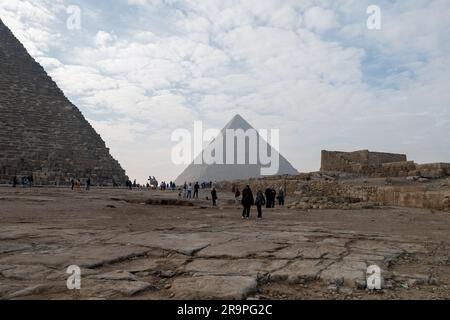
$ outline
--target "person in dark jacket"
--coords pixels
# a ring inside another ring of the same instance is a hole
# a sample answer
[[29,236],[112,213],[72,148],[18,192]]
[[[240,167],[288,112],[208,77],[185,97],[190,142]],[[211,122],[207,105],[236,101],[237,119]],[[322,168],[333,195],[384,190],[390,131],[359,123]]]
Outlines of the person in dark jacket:
[[194,186],[194,192],[193,197],[194,199],[198,199],[199,197],[199,192],[200,186],[198,182],[196,182],[196,184]]
[[266,208],[272,208],[271,201],[272,192],[270,188],[268,188],[265,190],[266,202]]
[[278,193],[278,197],[277,198],[279,202],[279,206],[284,207],[285,201],[285,193],[283,189],[281,188],[280,188]]
[[13,181],[13,188],[16,188],[18,181],[17,176],[14,176]]
[[86,191],[89,191],[91,186],[91,178],[89,177],[86,182]]
[[262,206],[265,205],[266,201],[262,192],[263,191],[258,191],[256,197],[255,202],[256,208],[257,206],[258,217],[256,218],[261,219],[262,219]]
[[211,192],[212,199],[213,205],[213,206],[217,206],[217,198],[218,200],[217,192],[215,188],[213,188]]
[[252,191],[249,185],[247,185],[247,187],[243,190],[242,195],[242,204],[244,208],[243,210],[243,214],[242,215],[243,219],[249,219],[250,215],[251,206],[255,205],[254,204],[254,199]]
[[277,193],[274,187],[272,187],[271,192],[272,193],[271,198],[271,208],[275,208],[276,200]]

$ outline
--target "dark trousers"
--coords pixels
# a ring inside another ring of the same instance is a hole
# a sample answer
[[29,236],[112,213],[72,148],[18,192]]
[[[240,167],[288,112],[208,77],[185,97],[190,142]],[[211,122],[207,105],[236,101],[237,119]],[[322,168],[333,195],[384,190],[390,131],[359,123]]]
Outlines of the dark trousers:
[[262,206],[261,205],[257,205],[258,218],[262,218]]
[[243,213],[242,216],[245,217],[249,217],[250,215],[251,206],[249,205],[244,205]]
[[193,199],[194,198],[198,199],[199,193],[199,191],[197,190],[195,190],[193,195]]
[[213,206],[217,206],[217,199],[212,198],[214,199],[212,199],[213,203]]
[[271,198],[269,197],[267,197],[266,204],[266,208],[271,208],[272,207],[271,202]]
[[284,206],[285,201],[284,200],[283,198],[279,198],[279,206]]

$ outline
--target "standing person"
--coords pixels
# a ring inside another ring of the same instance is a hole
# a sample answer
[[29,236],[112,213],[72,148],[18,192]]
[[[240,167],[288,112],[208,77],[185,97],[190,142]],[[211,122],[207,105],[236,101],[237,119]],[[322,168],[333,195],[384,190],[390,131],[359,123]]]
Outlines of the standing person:
[[271,208],[275,208],[275,205],[277,193],[274,187],[272,187],[271,192],[272,193],[271,198]]
[[33,175],[30,175],[28,179],[29,181],[29,187],[31,188],[33,186],[34,178],[33,180]]
[[196,184],[194,186],[194,193],[193,198],[198,199],[199,197],[199,192],[200,186],[198,182],[196,182]]
[[236,189],[235,194],[235,204],[238,205],[240,201],[241,191],[240,193],[239,189]]
[[279,206],[284,207],[285,199],[285,193],[283,189],[281,188],[280,187],[278,194]]
[[73,192],[75,185],[75,181],[72,177],[71,182],[71,189]]
[[16,188],[18,181],[17,176],[14,176],[13,181],[13,188]]
[[89,177],[86,182],[86,191],[89,191],[91,186],[91,181],[90,177]]
[[213,205],[213,206],[217,206],[217,198],[218,200],[217,192],[215,188],[216,187],[214,187],[211,192],[212,199]]
[[270,188],[269,187],[265,190],[266,202],[266,208],[272,208],[271,200],[272,194],[272,192]]
[[256,218],[261,219],[262,219],[262,206],[265,205],[266,201],[262,192],[263,191],[258,191],[256,197],[255,202],[256,208],[257,206],[258,217]]
[[188,187],[187,188],[187,198],[190,199],[192,198],[192,183],[189,183]]
[[186,199],[187,197],[187,184],[185,181],[183,188],[183,198]]
[[243,190],[242,195],[242,199],[243,211],[242,218],[245,219],[249,219],[250,215],[251,206],[254,205],[254,199],[252,191],[249,185],[247,185],[247,187]]

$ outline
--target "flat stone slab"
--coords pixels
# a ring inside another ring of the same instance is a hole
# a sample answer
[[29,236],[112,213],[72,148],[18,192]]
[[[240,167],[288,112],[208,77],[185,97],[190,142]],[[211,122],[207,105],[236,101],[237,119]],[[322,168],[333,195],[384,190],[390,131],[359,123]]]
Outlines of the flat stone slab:
[[217,245],[210,246],[205,249],[201,250],[198,254],[199,257],[223,257],[244,258],[250,256],[263,256],[270,252],[275,251],[286,246],[284,245],[278,244],[271,242],[255,240],[247,240],[243,239],[241,240],[237,240]]
[[109,241],[109,243],[115,243],[132,244],[173,251],[181,253],[185,255],[191,256],[197,252],[215,243],[230,241],[233,236],[203,232],[197,233],[175,234],[171,234],[155,232],[149,232],[145,233],[129,233],[117,236]]
[[309,259],[318,259],[322,258],[337,259],[347,251],[345,247],[341,247],[329,244],[319,244],[308,242],[303,243],[297,243],[269,254],[271,256],[281,259],[292,259],[296,258]]
[[0,244],[0,254],[15,252],[20,251],[28,250],[32,248],[33,247],[29,244],[26,244],[22,243],[5,241],[1,241]]
[[123,267],[126,271],[133,273],[145,272],[154,273],[160,273],[164,271],[171,270],[176,270],[181,267],[186,263],[187,259],[183,259],[178,257],[176,258],[165,258],[145,257],[145,258],[134,260],[127,263]]
[[235,259],[231,260],[211,259],[197,259],[185,266],[184,271],[200,275],[231,275],[252,276],[256,276],[259,274],[266,274],[286,266],[287,262],[286,260],[274,260],[252,259]]
[[254,277],[242,276],[197,276],[199,277],[178,278],[173,282],[171,290],[177,299],[198,299],[231,300],[240,300],[244,299],[249,295],[257,291],[257,282]]
[[364,261],[350,260],[349,259],[334,263],[321,272],[320,278],[326,282],[331,284],[342,285],[348,287],[357,287],[366,282],[367,265]]
[[66,267],[72,265],[76,265],[81,267],[92,268],[107,264],[124,260],[143,255],[150,250],[147,248],[132,246],[104,245],[102,246],[82,246],[63,249],[39,251],[20,253],[0,258],[0,264],[25,265],[40,265],[56,267]]
[[53,270],[41,265],[15,265],[6,267],[4,267],[4,271],[0,265],[0,275],[4,277],[9,279],[20,280],[30,280],[45,279]]
[[90,278],[83,280],[82,278],[80,294],[82,296],[101,298],[105,299],[112,298],[116,296],[122,296],[131,297],[146,290],[152,290],[154,287],[150,284],[146,282],[142,281],[126,280],[117,280],[95,279]]
[[318,278],[320,272],[333,262],[326,260],[296,260],[285,267],[275,272],[271,273],[270,278],[273,281],[286,281],[291,283],[295,283],[314,280]]

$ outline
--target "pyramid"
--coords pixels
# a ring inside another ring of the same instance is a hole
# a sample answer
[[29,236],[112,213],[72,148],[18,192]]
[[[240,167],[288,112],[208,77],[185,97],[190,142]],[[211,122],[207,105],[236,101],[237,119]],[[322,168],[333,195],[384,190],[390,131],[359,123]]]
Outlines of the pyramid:
[[64,184],[69,182],[72,177],[82,179],[91,178],[93,184],[110,185],[114,183],[122,184],[128,179],[120,165],[110,154],[105,143],[83,116],[76,106],[72,104],[40,65],[31,57],[23,46],[0,19],[0,183],[10,183],[14,176],[20,177],[33,175],[35,184]]
[[[249,147],[247,142],[246,144],[245,150],[246,156],[246,160],[245,164],[238,164],[236,159],[237,147],[235,143],[235,164],[206,164],[207,163],[200,164],[196,161],[192,162],[176,180],[175,182],[178,186],[187,182],[211,182],[241,180],[262,177],[261,168],[266,167],[260,163],[259,158],[256,164],[250,164],[249,157]],[[254,128],[244,119],[239,115],[237,115],[222,129],[221,134],[224,138],[224,163],[226,158],[226,152],[225,148],[226,142],[226,132],[228,129],[235,130],[241,129],[244,131]],[[276,175],[294,175],[299,173],[282,155],[276,154],[279,155],[279,168]],[[205,152],[204,149],[197,159],[202,159]],[[259,143],[257,149],[259,155]]]

